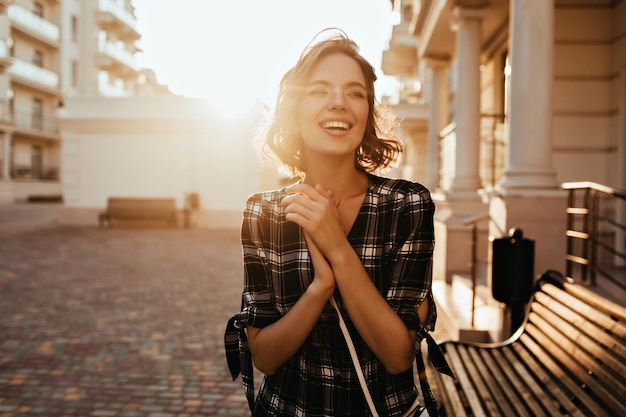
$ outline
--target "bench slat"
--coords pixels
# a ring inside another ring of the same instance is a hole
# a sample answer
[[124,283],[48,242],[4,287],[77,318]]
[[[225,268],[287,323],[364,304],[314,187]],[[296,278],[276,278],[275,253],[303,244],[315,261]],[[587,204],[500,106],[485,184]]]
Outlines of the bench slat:
[[[564,304],[562,302],[551,302],[547,301],[546,294],[538,293],[536,297],[541,304],[532,307],[536,311],[543,306],[553,312],[557,314],[570,323],[570,327],[574,327],[585,332],[592,340],[596,340],[601,344],[606,346],[607,350],[612,356],[619,357],[621,361],[626,362],[626,344],[619,337],[619,333],[626,333],[626,325],[612,319],[605,321],[606,316],[598,320],[591,320],[585,316],[581,316],[579,310],[572,310],[569,304]],[[607,325],[614,331],[609,331]]]
[[[506,362],[502,354],[502,349],[494,349],[492,353],[495,361],[499,366],[500,369],[506,377],[508,381],[508,385],[513,386],[515,389],[510,400],[515,407],[516,415],[522,417],[530,417],[540,414],[540,408],[525,385],[518,379],[510,366]],[[532,414],[528,412],[527,406],[532,412]]]
[[[589,390],[608,404],[618,403],[615,398],[623,398],[626,394],[624,386],[612,375],[603,368],[585,352],[581,348],[574,344],[566,337],[553,327],[553,324],[547,322],[538,317],[535,317],[533,323],[537,328],[541,329],[542,335],[535,338],[544,337],[548,337],[550,342],[541,338],[542,344],[553,343],[556,350],[545,349],[564,365],[564,367],[568,370],[587,386]],[[614,404],[611,408],[615,408]]]
[[494,399],[489,395],[489,391],[483,381],[481,373],[477,369],[476,363],[472,358],[470,353],[471,349],[459,344],[457,349],[469,376],[473,382],[477,395],[476,401],[481,403],[481,410],[484,409],[487,415],[497,415],[498,413],[497,405]]
[[502,349],[502,353],[506,360],[511,370],[515,372],[514,379],[518,379],[523,383],[525,388],[528,392],[529,405],[533,411],[535,416],[547,414],[556,417],[562,415],[555,406],[553,400],[548,396],[544,390],[540,389],[535,379],[529,372],[526,364],[520,360],[512,346],[511,347]]
[[553,379],[553,388],[556,390],[563,390],[563,394],[570,397],[574,403],[583,403],[589,409],[593,416],[601,417],[604,416],[609,417],[609,415],[600,408],[583,390],[580,386],[563,373],[562,369],[558,366],[544,350],[544,348],[538,345],[531,337],[523,333],[520,337],[520,341],[537,359],[550,374],[562,377],[559,379]]
[[544,403],[550,415],[562,416],[559,409],[549,396],[551,394],[559,405],[564,408],[571,417],[583,417],[584,415],[575,404],[571,401],[570,396],[564,394],[562,390],[554,383],[554,379],[546,373],[544,369],[527,350],[522,343],[514,343],[512,347],[520,359],[532,373],[532,375],[542,384],[541,388],[538,384],[529,384],[535,387],[540,394],[545,399]]
[[[451,417],[467,417],[468,415],[464,406],[464,402],[460,395],[456,382],[454,379],[446,375],[433,370],[434,379],[433,380],[437,385],[437,390],[441,396],[438,397],[439,403],[439,407],[445,409]],[[454,369],[454,365],[450,362],[450,366]]]
[[626,415],[626,307],[613,303],[577,284],[543,281],[533,296],[523,329],[513,339],[500,343],[480,343],[446,342],[442,346],[457,380],[438,374],[436,380],[442,391],[444,414],[450,416],[544,416],[557,417],[565,415],[573,417]]
[[450,346],[447,353],[453,365],[456,378],[463,387],[463,393],[473,414],[472,415],[476,417],[487,417],[481,406],[480,401],[472,383],[469,375],[460,357],[458,350],[457,351],[458,346]]
[[487,375],[493,380],[493,383],[496,387],[494,393],[494,397],[497,398],[498,404],[502,412],[494,415],[509,415],[513,416],[514,410],[511,402],[511,398],[514,398],[514,394],[508,384],[497,363],[494,359],[492,350],[482,350],[479,352],[489,371]]
[[[608,334],[583,319],[569,320],[570,318],[579,316],[575,313],[568,310],[562,305],[551,305],[550,310],[542,305],[534,305],[533,309],[551,328],[556,329],[563,335],[567,337],[569,349],[576,353],[584,351],[597,360],[582,357],[588,361],[580,359],[581,363],[585,364],[591,370],[597,369],[596,373],[606,369],[618,375],[622,375],[626,374],[626,366],[614,355],[615,351],[612,347],[620,345]],[[569,313],[568,321],[560,318]],[[577,323],[577,327],[570,325],[573,320]],[[552,311],[559,311],[561,316],[557,315]],[[626,391],[620,393],[621,396],[626,396]],[[615,380],[612,376],[607,375],[608,379]],[[586,334],[580,331],[579,329],[585,330]],[[602,363],[597,363],[598,358]],[[609,384],[614,383],[609,380]],[[614,382],[619,385],[617,381]]]
[[[468,348],[468,351],[477,369],[477,372],[474,378],[480,378],[487,387],[484,391],[486,393],[488,392],[492,394],[484,398],[485,404],[490,415],[497,415],[502,414],[507,415],[511,415],[512,411],[496,380],[492,378],[490,369],[487,365],[485,359],[481,354],[487,352],[482,352],[478,349],[474,348]],[[498,407],[502,407],[501,411]]]
[[[544,285],[542,291],[548,294],[553,298],[558,300],[563,304],[568,306],[573,310],[577,311],[583,316],[594,322],[599,326],[606,329],[623,340],[626,340],[626,328],[618,322],[626,322],[626,308],[625,308],[599,296],[574,285],[565,283],[566,287],[572,294],[568,294],[551,285]],[[600,315],[597,310],[606,313]]]
[[[563,368],[562,363],[565,367],[574,366],[574,362],[567,358],[567,353],[560,349],[558,345],[550,341],[549,338],[536,327],[529,323],[526,329],[523,342],[529,349],[550,372],[555,376],[560,377],[557,382],[562,384],[569,390],[571,395],[575,397],[591,411],[592,415],[597,416],[610,416],[604,410],[602,406],[594,399],[582,388],[588,382],[581,379],[581,373],[574,374],[578,380],[574,380],[573,375]],[[555,357],[560,358],[561,362],[556,362]],[[537,340],[541,340],[541,347],[536,342]],[[587,380],[593,384],[588,378],[584,378]],[[533,340],[529,340],[532,336]]]

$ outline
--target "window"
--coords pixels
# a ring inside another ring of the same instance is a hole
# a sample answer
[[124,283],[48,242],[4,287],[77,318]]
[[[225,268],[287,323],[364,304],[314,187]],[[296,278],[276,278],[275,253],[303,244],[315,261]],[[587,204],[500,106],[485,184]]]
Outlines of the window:
[[41,179],[43,176],[43,154],[42,147],[34,145],[31,149],[31,178]]
[[32,129],[43,129],[43,104],[42,99],[34,98],[32,102]]
[[72,16],[71,19],[71,36],[72,42],[76,43],[78,40],[78,17],[76,16]]
[[33,14],[41,18],[45,17],[44,16],[44,9],[42,4],[37,2],[35,2],[33,6]]
[[78,73],[79,69],[78,61],[74,60],[73,60],[71,64],[71,86],[74,87],[78,87],[78,83],[79,77]]
[[32,64],[39,67],[43,67],[44,65],[43,53],[41,51],[37,50],[36,49],[33,53],[32,60]]

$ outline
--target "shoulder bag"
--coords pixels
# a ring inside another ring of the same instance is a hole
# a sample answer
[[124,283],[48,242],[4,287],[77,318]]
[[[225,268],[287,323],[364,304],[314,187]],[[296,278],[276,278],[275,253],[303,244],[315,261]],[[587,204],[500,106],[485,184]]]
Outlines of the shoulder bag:
[[[438,407],[427,381],[423,361],[419,347],[419,341],[416,344],[416,359],[418,367],[422,392],[425,398],[426,407],[421,406],[417,398],[411,406],[401,417],[433,417],[438,416]],[[379,416],[368,388],[365,379],[353,342],[338,306],[333,295],[330,300],[338,315],[339,323],[340,327],[345,339],[357,374],[361,387],[373,417]],[[425,333],[424,337],[428,340],[429,353],[435,352],[436,358],[433,364],[438,371],[444,373],[453,377],[454,376],[438,346],[431,336]]]

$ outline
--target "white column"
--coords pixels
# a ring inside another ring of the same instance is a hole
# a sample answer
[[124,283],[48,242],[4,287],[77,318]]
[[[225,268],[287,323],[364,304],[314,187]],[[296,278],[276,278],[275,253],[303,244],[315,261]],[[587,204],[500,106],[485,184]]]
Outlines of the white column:
[[449,60],[443,60],[428,58],[427,62],[430,78],[429,84],[431,88],[430,95],[429,112],[428,135],[428,166],[427,187],[433,191],[437,189],[439,184],[440,156],[440,131],[447,125],[448,121],[449,92],[448,83],[448,69],[450,64]]
[[509,110],[509,139],[507,167],[500,185],[504,191],[518,189],[554,189],[558,187],[551,159],[551,135],[553,112],[552,104],[554,68],[554,2],[550,0],[511,0],[510,11],[510,49],[511,83],[508,106]]
[[11,153],[11,137],[12,137],[11,133],[6,132],[2,134],[3,144],[3,160],[1,178],[4,180],[10,180]]
[[457,89],[455,101],[456,142],[455,171],[450,188],[451,193],[467,193],[473,197],[478,198],[477,190],[481,187],[479,174],[480,120],[480,74],[481,30],[482,21],[480,10],[455,7],[453,29],[457,30],[456,42],[457,64]]

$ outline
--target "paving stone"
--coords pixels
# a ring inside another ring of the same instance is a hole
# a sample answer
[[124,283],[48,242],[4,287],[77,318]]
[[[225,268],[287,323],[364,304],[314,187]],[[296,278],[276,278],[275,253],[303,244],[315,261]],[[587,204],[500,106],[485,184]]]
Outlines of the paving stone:
[[[63,227],[54,223],[56,205],[26,205],[0,204],[0,402],[0,417],[221,417],[250,415],[240,379],[232,381],[224,358],[223,333],[227,319],[239,309],[243,271],[238,230],[170,229],[100,229],[96,227]],[[257,372],[254,377],[258,389],[261,375]]]
[[[242,273],[239,230],[168,229],[100,229],[93,227],[63,227],[48,221],[52,216],[44,214],[31,224],[27,222],[21,208],[14,205],[0,205],[0,291],[3,295],[0,305],[0,417],[190,417],[211,416],[218,417],[250,415],[240,380],[232,382],[224,359],[223,334],[226,321],[239,308]],[[10,221],[11,216],[20,216],[19,225]],[[39,209],[30,205],[29,216]]]

